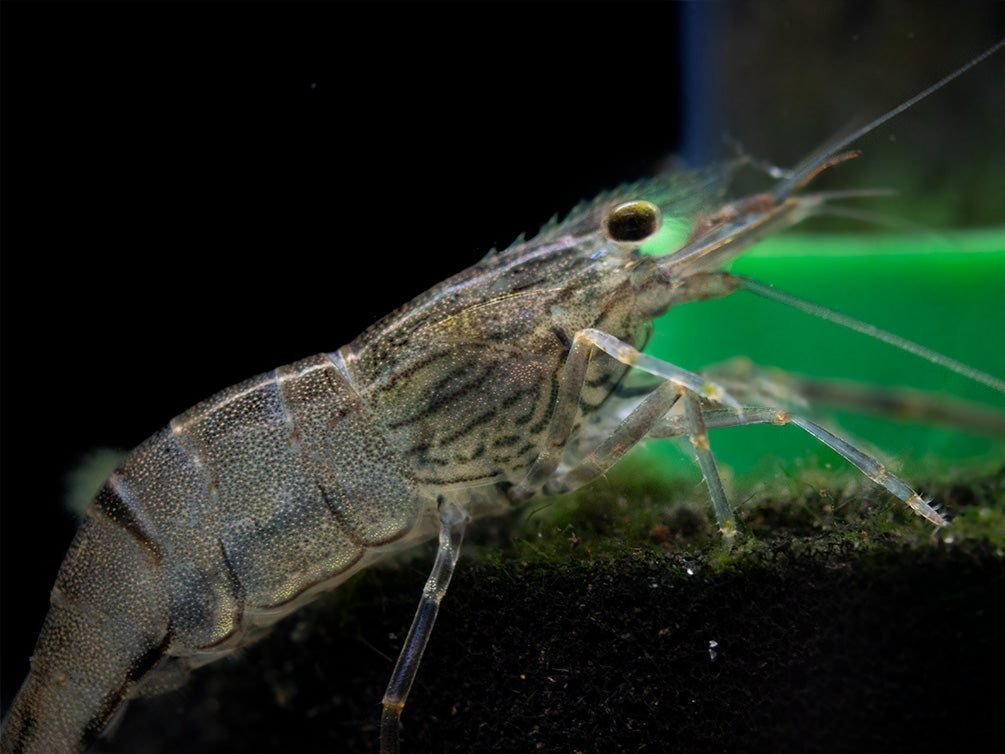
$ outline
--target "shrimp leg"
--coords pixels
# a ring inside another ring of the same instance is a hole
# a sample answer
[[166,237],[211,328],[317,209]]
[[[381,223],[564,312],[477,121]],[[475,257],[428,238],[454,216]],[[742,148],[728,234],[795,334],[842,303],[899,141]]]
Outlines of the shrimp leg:
[[[621,363],[664,379],[666,387],[652,392],[614,432],[601,470],[590,477],[584,469],[574,489],[605,472],[628,449],[637,442],[660,417],[667,412],[679,396],[690,393],[712,402],[725,404],[741,412],[740,405],[721,387],[707,378],[641,352],[632,346],[601,330],[586,328],[576,334],[567,357],[544,447],[521,482],[509,491],[510,498],[516,505],[538,493],[559,467],[565,447],[572,433],[591,356],[594,350],[602,351]],[[544,491],[551,493],[559,492],[550,483]],[[665,405],[662,411],[653,410]]]
[[981,403],[936,392],[909,388],[904,386],[882,386],[862,384],[854,381],[798,374],[777,368],[759,365],[744,357],[737,357],[707,368],[702,371],[727,387],[733,395],[745,399],[751,398],[769,405],[780,403],[786,405],[825,404],[865,414],[880,414],[904,421],[933,423],[966,431],[972,434],[1005,435],[1005,411]]
[[[622,422],[612,430],[606,439],[580,462],[545,486],[545,492],[570,491],[582,487],[604,474],[629,450],[645,437],[670,410],[684,394],[686,429],[680,432],[689,436],[712,497],[720,529],[728,548],[737,532],[735,518],[727,499],[710,446],[698,399],[679,386],[668,381],[661,384],[648,394]],[[735,412],[729,410],[730,416],[736,416]]]
[[[703,422],[706,426],[719,427],[760,424],[772,424],[778,426],[792,424],[809,433],[841,455],[875,483],[885,488],[908,505],[918,514],[938,526],[947,525],[946,519],[904,481],[889,471],[876,459],[860,450],[846,440],[837,436],[820,426],[802,417],[783,410],[760,407],[744,407],[742,414],[722,409],[702,409]],[[679,417],[671,417],[654,427],[648,436],[652,438],[665,438],[691,434],[691,428],[686,421],[682,424]]]
[[693,395],[688,395],[684,406],[686,430],[697,456],[698,462],[712,498],[720,530],[728,547],[737,533],[735,518],[728,502],[712,451],[708,437],[707,428],[699,402]]
[[439,546],[433,566],[424,588],[422,597],[385,692],[380,729],[380,749],[382,754],[398,754],[400,747],[399,741],[400,717],[435,621],[440,603],[446,592],[458,557],[468,514],[453,504],[440,502],[440,517]]
[[[588,328],[577,333],[567,359],[544,449],[535,461],[523,482],[510,491],[511,499],[518,501],[537,492],[542,485],[546,493],[552,494],[574,490],[601,476],[646,435],[653,426],[684,396],[689,433],[712,497],[722,533],[728,545],[736,534],[735,520],[725,495],[701,416],[698,397],[732,406],[735,413],[743,415],[740,405],[720,387],[706,378],[647,355],[604,332]],[[619,361],[665,380],[643,399],[625,419],[589,455],[570,470],[556,475],[567,440],[572,430],[591,355],[594,349],[600,350]]]
[[[509,492],[514,500],[532,494],[542,485],[546,493],[572,491],[601,476],[644,436],[657,437],[688,436],[695,450],[715,508],[720,528],[728,545],[736,533],[735,519],[728,503],[708,440],[707,427],[768,423],[779,425],[791,423],[803,429],[850,461],[875,483],[884,487],[922,516],[937,525],[945,525],[945,519],[908,485],[875,459],[829,431],[800,416],[773,408],[742,407],[720,387],[700,376],[651,357],[645,360],[637,350],[601,331],[586,329],[577,334],[567,359],[544,449],[530,469],[524,481]],[[603,441],[571,469],[558,471],[566,441],[571,431],[593,348],[602,350],[619,361],[668,380],[649,393]],[[664,418],[682,395],[685,399],[683,416]],[[728,408],[702,408],[700,397],[728,405]]]

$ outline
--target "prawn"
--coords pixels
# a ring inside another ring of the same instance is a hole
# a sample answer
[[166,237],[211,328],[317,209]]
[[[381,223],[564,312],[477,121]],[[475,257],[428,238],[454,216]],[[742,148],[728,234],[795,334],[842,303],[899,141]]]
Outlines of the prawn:
[[[720,531],[728,543],[740,534],[709,443],[707,428],[759,423],[794,424],[830,447],[938,528],[948,523],[936,507],[866,452],[803,416],[753,403],[744,392],[645,353],[653,319],[674,306],[746,290],[809,310],[812,306],[724,270],[725,265],[762,237],[799,222],[836,197],[802,192],[816,174],[847,158],[849,144],[1000,48],[1000,44],[898,108],[782,175],[772,190],[713,205],[745,159],[687,174],[663,176],[605,193],[558,221],[436,286],[378,322],[337,351],[317,354],[230,387],[183,413],[129,454],[95,495],[58,574],[29,674],[4,723],[0,744],[5,751],[83,750],[92,745],[130,698],[179,686],[190,670],[247,646],[283,617],[377,561],[437,535],[438,553],[383,701],[381,749],[397,752],[401,713],[454,568],[468,521],[514,509],[539,495],[563,494],[596,480],[645,437],[684,436],[690,441],[711,494]],[[845,319],[851,325],[1001,391],[1005,382],[896,337]],[[659,257],[639,252],[671,216],[693,218],[689,230]],[[640,391],[623,390],[629,373],[651,376]]]

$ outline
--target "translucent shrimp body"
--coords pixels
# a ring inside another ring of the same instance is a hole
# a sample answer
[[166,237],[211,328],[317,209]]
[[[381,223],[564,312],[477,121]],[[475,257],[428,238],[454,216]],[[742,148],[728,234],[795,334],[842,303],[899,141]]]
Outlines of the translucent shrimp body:
[[[739,163],[658,178],[609,192],[577,208],[565,219],[448,279],[381,320],[338,351],[317,354],[230,387],[183,413],[129,454],[94,497],[60,570],[27,677],[4,723],[0,744],[4,751],[81,751],[92,745],[129,698],[178,686],[189,670],[253,642],[273,623],[384,556],[439,534],[440,547],[415,618],[385,695],[381,729],[382,751],[397,752],[400,715],[457,558],[465,525],[471,519],[508,510],[538,495],[571,491],[599,477],[645,436],[687,436],[696,453],[725,539],[736,537],[737,523],[724,493],[708,438],[708,427],[756,423],[795,424],[831,447],[937,527],[947,522],[921,495],[852,443],[799,416],[754,404],[702,375],[643,353],[654,318],[680,303],[722,296],[749,285],[722,266],[767,233],[782,229],[813,213],[829,197],[798,193],[812,176],[840,159],[846,140],[783,177],[773,191],[726,202],[719,198]],[[655,235],[666,217],[688,218],[691,231],[663,256],[642,255],[638,245]],[[653,377],[647,388],[628,401],[618,394],[629,372]]]

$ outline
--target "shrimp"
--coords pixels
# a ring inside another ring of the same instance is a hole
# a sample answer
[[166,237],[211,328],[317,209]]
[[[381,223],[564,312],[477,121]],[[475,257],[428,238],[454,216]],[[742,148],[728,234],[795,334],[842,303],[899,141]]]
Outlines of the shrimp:
[[[441,283],[389,315],[337,351],[316,354],[227,388],[174,418],[126,457],[93,499],[57,577],[28,676],[5,721],[1,740],[4,751],[82,751],[93,744],[130,698],[177,687],[191,670],[249,645],[279,620],[375,562],[438,535],[437,556],[384,698],[380,735],[382,751],[398,751],[400,717],[471,520],[510,511],[536,497],[573,491],[595,480],[645,437],[687,437],[711,494],[720,531],[728,544],[740,530],[723,488],[707,428],[758,423],[794,424],[834,450],[936,527],[947,525],[944,516],[912,487],[852,443],[796,413],[753,403],[749,394],[644,352],[654,319],[672,307],[746,290],[809,310],[807,305],[723,268],[768,232],[777,232],[821,210],[834,196],[802,191],[818,173],[853,155],[842,151],[854,140],[957,76],[963,69],[783,175],[772,190],[725,201],[718,199],[745,159],[683,175],[671,174],[604,193],[567,216]],[[823,313],[1001,391],[1004,382],[889,334]],[[666,218],[689,218],[690,228],[659,255],[641,254],[639,246],[658,237]],[[637,391],[624,389],[629,374],[652,377]]]

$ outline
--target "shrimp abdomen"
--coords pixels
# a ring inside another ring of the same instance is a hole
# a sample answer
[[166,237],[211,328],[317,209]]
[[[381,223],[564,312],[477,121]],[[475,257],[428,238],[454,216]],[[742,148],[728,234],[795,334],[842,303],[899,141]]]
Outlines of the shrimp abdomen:
[[5,722],[0,749],[13,752],[48,751],[76,751],[86,749],[99,735],[139,679],[155,667],[167,651],[171,641],[167,594],[162,582],[161,569],[142,544],[104,510],[98,501],[111,492],[107,483],[86,514],[58,574],[50,599],[51,605],[31,659],[30,670]]
[[371,561],[413,534],[423,501],[396,452],[380,432],[372,412],[351,385],[338,356],[319,354],[235,385],[188,410],[132,451],[103,485],[90,504],[52,590],[51,605],[33,655],[30,672],[6,720],[0,745],[3,751],[81,751],[91,745],[127,698],[175,687],[189,670],[260,638],[264,628],[358,570],[368,549]]

